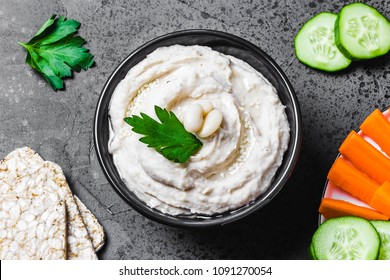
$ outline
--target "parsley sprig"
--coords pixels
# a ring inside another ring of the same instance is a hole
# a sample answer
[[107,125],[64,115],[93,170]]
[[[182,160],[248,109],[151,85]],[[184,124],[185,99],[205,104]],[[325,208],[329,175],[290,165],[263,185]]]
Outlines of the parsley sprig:
[[94,64],[93,54],[90,54],[88,49],[81,47],[86,43],[83,38],[75,35],[80,25],[78,21],[71,19],[67,20],[63,15],[58,18],[54,15],[47,20],[30,41],[26,43],[18,43],[27,49],[26,63],[30,65],[33,69],[42,74],[50,84],[54,90],[62,89],[64,85],[62,78],[72,76],[72,70],[79,72],[83,69],[86,70]]
[[161,123],[158,122],[144,113],[140,113],[141,117],[135,115],[125,118],[124,121],[131,126],[133,131],[140,134],[146,135],[138,140],[153,148],[169,160],[179,163],[184,163],[196,152],[202,147],[202,143],[196,136],[185,130],[183,125],[173,112],[169,112],[165,109],[155,106],[155,112]]

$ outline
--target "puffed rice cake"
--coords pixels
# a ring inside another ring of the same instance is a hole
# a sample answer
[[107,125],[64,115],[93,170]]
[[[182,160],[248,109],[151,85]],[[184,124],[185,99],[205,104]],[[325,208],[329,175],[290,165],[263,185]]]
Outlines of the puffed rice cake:
[[47,161],[43,161],[41,157],[28,147],[24,147],[13,151],[2,160],[0,164],[0,193],[5,194],[13,193],[22,196],[28,193],[40,194],[47,193],[55,193],[65,202],[67,213],[67,259],[97,259],[97,257],[92,242],[89,236],[81,215],[61,168],[57,164]]
[[0,195],[0,260],[37,260],[66,259],[67,244],[66,243],[66,215],[65,204],[57,195],[44,193],[38,194],[31,193],[22,196],[5,194]]
[[99,222],[98,220],[93,214],[76,195],[74,195],[75,201],[81,214],[89,235],[92,241],[93,246],[95,250],[96,253],[98,251],[104,246],[105,242],[105,232],[103,227]]

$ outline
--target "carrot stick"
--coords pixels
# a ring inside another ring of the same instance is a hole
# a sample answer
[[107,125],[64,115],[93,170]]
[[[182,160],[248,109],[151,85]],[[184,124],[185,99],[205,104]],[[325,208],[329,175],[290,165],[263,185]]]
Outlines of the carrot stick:
[[347,158],[348,161],[352,163],[355,167],[367,175],[374,180],[379,184],[382,184],[387,181],[390,181],[390,159],[384,155],[354,131],[351,132],[341,145],[339,149],[340,153]]
[[381,185],[375,193],[370,203],[370,206],[374,208],[380,212],[386,215],[390,216],[390,182],[386,182],[382,185]]
[[323,198],[319,208],[319,212],[327,219],[345,216],[355,216],[364,218],[370,220],[387,220],[390,218],[383,214],[369,208],[365,207],[358,206],[348,202],[341,200],[334,199],[328,198]]
[[370,203],[374,194],[379,187],[379,185],[365,174],[361,172],[342,158],[338,157],[336,160],[330,170],[327,177],[333,183],[352,195],[358,198],[364,202],[368,204]]
[[376,108],[373,113],[370,114],[362,124],[360,128],[363,132],[375,141],[388,156],[390,156],[390,123],[382,113]]

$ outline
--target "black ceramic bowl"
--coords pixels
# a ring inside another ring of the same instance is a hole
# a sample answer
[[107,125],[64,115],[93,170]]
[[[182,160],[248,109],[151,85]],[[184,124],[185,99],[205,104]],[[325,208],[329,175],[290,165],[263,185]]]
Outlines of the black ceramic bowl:
[[[108,180],[113,187],[125,200],[131,206],[146,217],[167,225],[182,227],[207,227],[227,224],[240,219],[258,210],[269,202],[279,192],[290,176],[297,161],[298,157],[301,139],[301,125],[299,105],[293,89],[286,76],[275,62],[263,51],[251,43],[233,35],[217,31],[207,30],[185,30],[161,36],[143,45],[130,54],[116,69],[105,84],[97,105],[94,122],[94,140],[98,158],[102,168]],[[265,193],[249,204],[236,210],[209,217],[199,216],[171,216],[149,207],[129,190],[121,179],[113,162],[112,156],[108,151],[109,127],[108,110],[111,97],[117,85],[125,76],[129,70],[157,48],[174,44],[189,45],[200,45],[207,46],[222,53],[234,56],[248,63],[266,77],[275,87],[282,102],[286,107],[286,112],[291,129],[289,146],[282,163],[276,174],[272,184]]]

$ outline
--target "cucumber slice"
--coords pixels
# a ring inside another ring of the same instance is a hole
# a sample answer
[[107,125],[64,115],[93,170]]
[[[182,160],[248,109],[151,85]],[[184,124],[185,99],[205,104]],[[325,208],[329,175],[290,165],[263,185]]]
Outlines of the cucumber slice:
[[357,259],[368,260],[373,260],[377,258],[380,245],[380,239],[378,234],[373,225],[367,220],[357,217],[343,217],[330,219],[324,222],[317,230],[314,234],[312,240],[313,246],[313,250],[315,253],[316,259],[323,260],[353,260]]
[[306,23],[303,26],[297,34],[294,41],[295,51],[298,59],[303,63],[313,68],[329,72],[335,72],[346,68],[350,65],[351,61],[340,52],[335,43],[334,32],[334,27],[337,15],[328,12],[324,12],[315,16]]
[[314,246],[312,242],[309,248],[309,254],[312,260],[317,260],[314,249]]
[[378,259],[381,260],[390,260],[390,222],[388,221],[371,221],[372,225],[373,224],[377,231],[380,237],[381,242],[381,246],[380,246]]
[[338,15],[335,26],[335,36],[336,44],[340,51],[348,58],[356,60],[372,58],[386,54],[390,49],[390,22],[374,8],[368,5],[361,3],[355,3],[344,6]]

